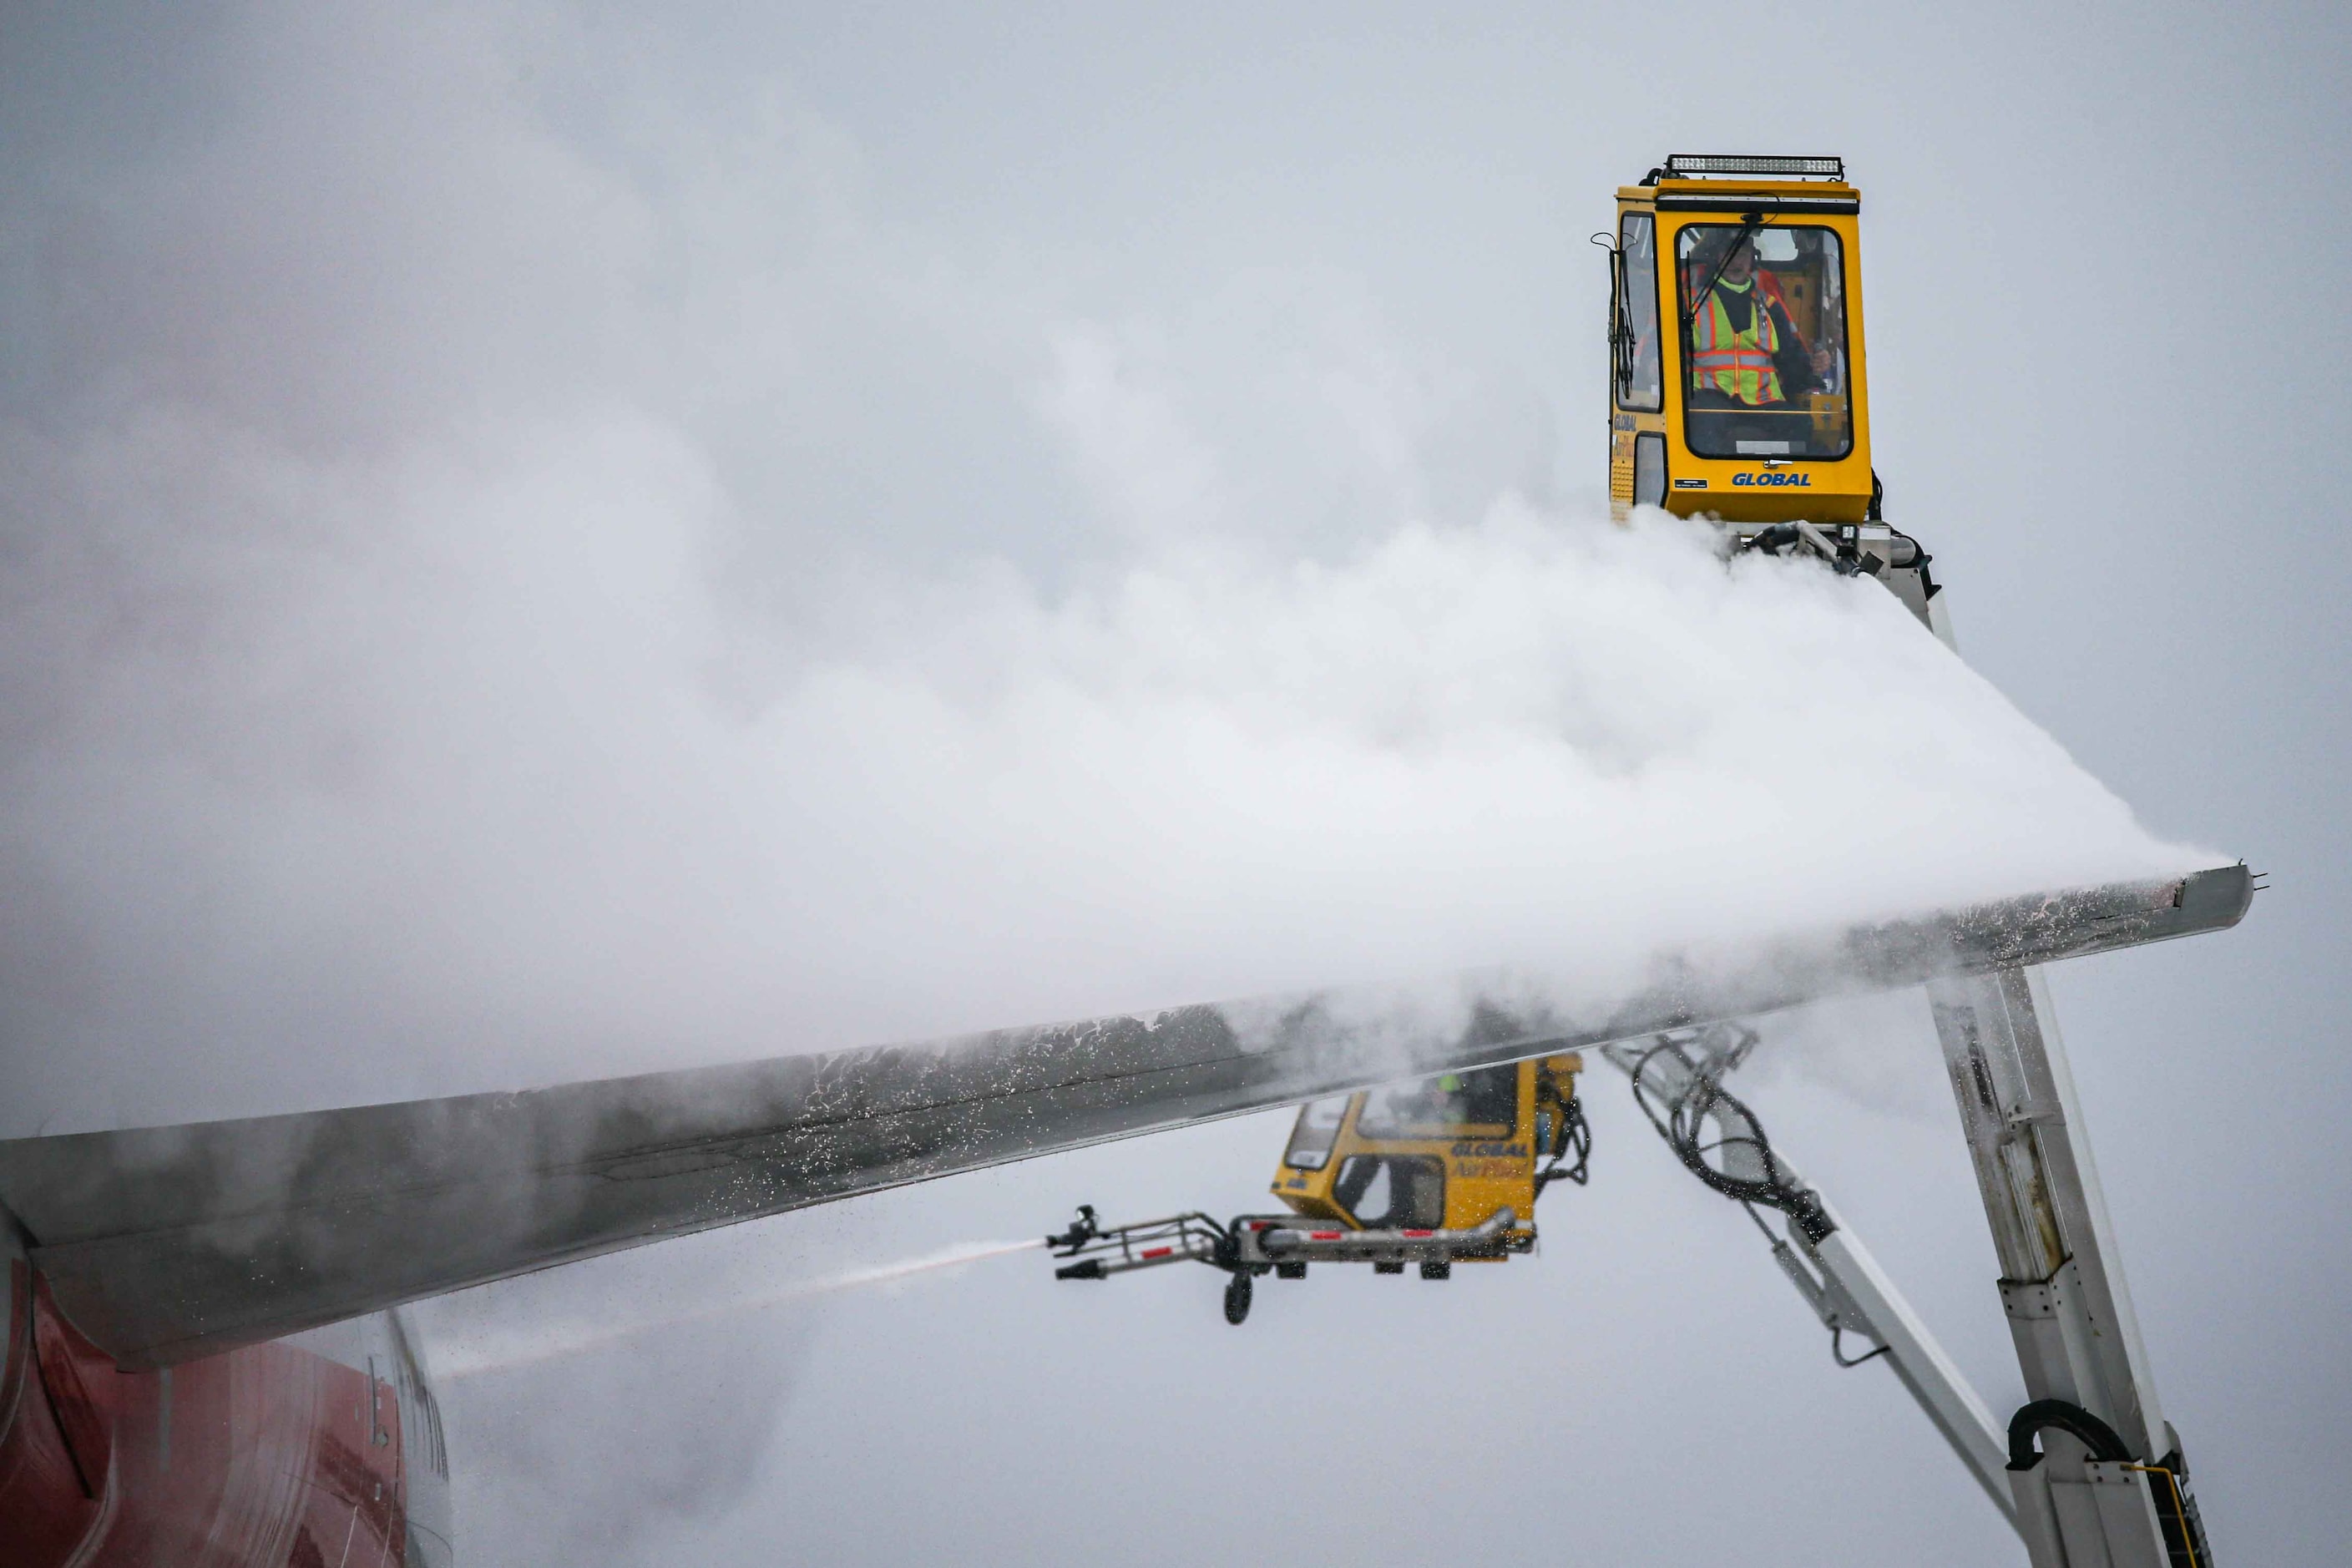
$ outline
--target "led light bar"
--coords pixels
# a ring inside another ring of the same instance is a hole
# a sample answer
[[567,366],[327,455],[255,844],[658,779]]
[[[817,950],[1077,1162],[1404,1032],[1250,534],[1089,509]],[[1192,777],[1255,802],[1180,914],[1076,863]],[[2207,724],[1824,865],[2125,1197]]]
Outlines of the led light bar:
[[1843,181],[1844,174],[1843,158],[1764,155],[1697,155],[1675,154],[1667,159],[1666,172],[1672,177],[1695,177],[1715,175],[1773,175],[1800,178],[1815,177]]

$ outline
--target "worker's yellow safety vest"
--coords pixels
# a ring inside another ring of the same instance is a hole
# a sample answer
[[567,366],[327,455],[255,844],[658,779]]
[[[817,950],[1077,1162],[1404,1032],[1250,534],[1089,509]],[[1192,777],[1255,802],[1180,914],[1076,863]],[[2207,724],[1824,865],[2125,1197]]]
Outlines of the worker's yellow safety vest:
[[1694,390],[1717,389],[1740,403],[1751,405],[1781,402],[1782,394],[1773,358],[1779,347],[1777,329],[1764,291],[1750,283],[1751,320],[1748,331],[1734,333],[1727,310],[1716,289],[1709,289],[1706,302],[1693,318],[1692,366]]

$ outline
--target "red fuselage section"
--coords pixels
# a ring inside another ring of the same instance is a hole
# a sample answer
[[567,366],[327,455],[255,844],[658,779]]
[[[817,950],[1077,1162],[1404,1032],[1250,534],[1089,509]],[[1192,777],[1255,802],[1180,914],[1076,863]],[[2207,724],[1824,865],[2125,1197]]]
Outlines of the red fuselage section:
[[355,1355],[360,1366],[284,1342],[247,1347],[156,1371],[121,1372],[58,1312],[42,1280],[21,1257],[9,1259],[5,1372],[0,1372],[0,1568],[387,1568],[448,1562],[442,1531],[410,1529],[411,1467],[425,1466],[427,1488],[447,1473],[437,1414],[407,1357]]

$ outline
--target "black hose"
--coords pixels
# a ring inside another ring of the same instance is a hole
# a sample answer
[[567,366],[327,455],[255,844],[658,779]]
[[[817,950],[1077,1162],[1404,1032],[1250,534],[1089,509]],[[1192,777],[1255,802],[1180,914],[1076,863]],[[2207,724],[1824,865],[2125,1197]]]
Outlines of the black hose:
[[[1583,1112],[1580,1098],[1571,1094],[1564,1103],[1562,1141],[1567,1147],[1536,1175],[1535,1192],[1538,1196],[1553,1182],[1564,1180],[1581,1185],[1589,1184],[1592,1131]],[[1574,1155],[1573,1164],[1567,1163],[1570,1154]]]
[[2045,1457],[2034,1447],[2034,1439],[2041,1431],[2053,1428],[2066,1432],[2083,1443],[2095,1461],[2126,1462],[2133,1457],[2118,1434],[2099,1417],[2070,1401],[2045,1398],[2028,1403],[2017,1411],[2009,1424],[2009,1470],[2019,1471],[2032,1470]]
[[[1693,1063],[1681,1048],[1683,1041],[1660,1036],[1659,1042],[1637,1059],[1631,1074],[1636,1100],[1681,1163],[1711,1189],[1740,1202],[1762,1205],[1787,1214],[1808,1240],[1818,1243],[1836,1230],[1815,1193],[1793,1181],[1776,1159],[1758,1119],[1742,1101],[1720,1087],[1720,1074],[1727,1063],[1720,1056],[1706,1068]],[[1673,1052],[1690,1080],[1683,1093],[1662,1109],[1653,1104],[1643,1070],[1661,1052]],[[1764,1173],[1760,1179],[1734,1177],[1708,1162],[1706,1156],[1734,1142],[1752,1149]],[[1706,1116],[1727,1107],[1753,1130],[1754,1136],[1702,1143],[1699,1137]]]

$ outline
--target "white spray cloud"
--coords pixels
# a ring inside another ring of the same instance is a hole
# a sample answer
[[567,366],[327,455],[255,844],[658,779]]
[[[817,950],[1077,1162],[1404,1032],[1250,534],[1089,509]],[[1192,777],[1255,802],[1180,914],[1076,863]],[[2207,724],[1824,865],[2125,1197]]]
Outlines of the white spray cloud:
[[626,421],[535,437],[485,475],[404,474],[359,561],[315,563],[214,682],[134,667],[80,714],[12,805],[18,853],[113,941],[80,1019],[92,1033],[294,1051],[320,1030],[386,1055],[500,1042],[491,1079],[761,1053],[1491,963],[1622,964],[1666,942],[1736,938],[2187,865],[1876,587],[1788,563],[1720,563],[1700,528],[1653,516],[1629,530],[1503,502],[1475,529],[1405,526],[1340,564],[1272,562],[1236,547],[1163,555],[1056,598],[1001,574],[941,586],[866,583],[824,652],[801,657],[750,707],[713,675],[742,654],[708,577],[719,487],[674,434]]
[[265,10],[191,66],[203,90],[284,71],[288,91],[225,96],[183,137],[8,194],[55,249],[26,296],[48,381],[0,411],[12,570],[0,600],[7,746],[0,847],[10,1131],[241,1112],[507,1085],[1496,963],[1611,969],[1661,941],[1737,937],[2188,864],[1871,584],[1760,560],[1727,570],[1696,528],[1653,516],[1628,530],[1528,499],[1503,383],[1399,340],[1360,290],[1310,271],[1237,273],[1179,305],[1088,311],[1070,258],[982,254],[869,216],[856,151],[779,89],[696,100],[651,67],[614,81],[505,25],[456,16],[324,27]]

